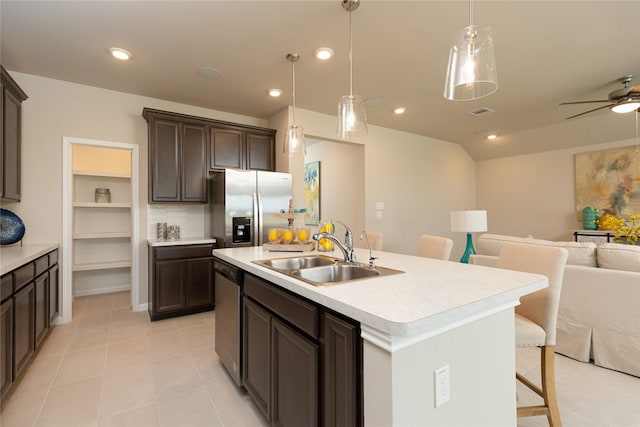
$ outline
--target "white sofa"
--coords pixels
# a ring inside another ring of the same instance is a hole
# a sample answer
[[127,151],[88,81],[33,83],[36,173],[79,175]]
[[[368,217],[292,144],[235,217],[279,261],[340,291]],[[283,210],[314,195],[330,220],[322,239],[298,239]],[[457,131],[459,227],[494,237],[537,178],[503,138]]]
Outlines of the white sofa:
[[492,234],[485,234],[478,237],[477,254],[470,257],[470,263],[492,267],[496,267],[501,244],[506,241],[563,247],[569,251],[569,257],[565,268],[558,316],[556,352],[586,362],[593,360],[596,365],[616,370],[640,377],[640,246],[608,243],[597,246],[593,243],[557,242],[536,239]]

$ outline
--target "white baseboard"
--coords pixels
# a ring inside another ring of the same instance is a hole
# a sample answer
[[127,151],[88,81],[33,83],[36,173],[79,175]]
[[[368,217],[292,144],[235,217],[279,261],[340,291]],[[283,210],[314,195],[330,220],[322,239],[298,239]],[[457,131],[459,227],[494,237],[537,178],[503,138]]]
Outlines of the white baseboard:
[[138,304],[138,306],[137,307],[132,310],[136,312],[147,311],[148,309],[148,303],[144,303],[142,304]]
[[113,293],[127,291],[131,291],[131,285],[123,285],[121,286],[112,286],[104,288],[95,288],[82,290],[76,289],[74,297],[82,297],[86,296]]

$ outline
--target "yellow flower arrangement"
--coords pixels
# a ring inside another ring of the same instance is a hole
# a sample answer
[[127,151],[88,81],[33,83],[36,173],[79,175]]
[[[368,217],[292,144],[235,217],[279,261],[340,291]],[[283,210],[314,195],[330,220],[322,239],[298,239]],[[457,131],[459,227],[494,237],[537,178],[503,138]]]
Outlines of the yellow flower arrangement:
[[615,236],[613,241],[620,243],[635,244],[640,237],[640,214],[632,214],[628,211],[623,211],[629,218],[628,224],[623,218],[619,218],[623,223],[617,228]]

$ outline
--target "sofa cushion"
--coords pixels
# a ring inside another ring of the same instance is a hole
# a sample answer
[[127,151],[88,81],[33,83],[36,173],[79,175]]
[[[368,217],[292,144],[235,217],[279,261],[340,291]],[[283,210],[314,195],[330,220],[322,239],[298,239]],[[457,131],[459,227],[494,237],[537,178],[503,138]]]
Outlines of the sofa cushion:
[[547,240],[492,234],[482,234],[478,240],[478,254],[484,255],[499,256],[500,249],[503,242],[514,242],[541,245],[566,248],[569,253],[567,264],[597,267],[596,256],[596,251],[597,245],[592,242],[556,242]]
[[640,246],[614,243],[606,243],[599,246],[597,250],[597,258],[598,266],[602,268],[628,271],[635,272],[640,272]]

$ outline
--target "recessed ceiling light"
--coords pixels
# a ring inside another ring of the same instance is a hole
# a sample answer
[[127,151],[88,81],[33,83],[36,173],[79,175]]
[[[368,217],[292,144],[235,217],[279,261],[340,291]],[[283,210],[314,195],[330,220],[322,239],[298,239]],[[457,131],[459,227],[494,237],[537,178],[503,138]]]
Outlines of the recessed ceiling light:
[[493,134],[488,134],[486,138],[489,140],[493,140],[497,138],[497,134],[491,133]]
[[406,112],[406,107],[398,107],[393,110],[394,114],[398,114],[396,115],[402,114]]
[[128,60],[132,58],[132,54],[128,51],[124,49],[115,47],[113,47],[108,50],[111,55],[116,58],[120,60]]
[[221,71],[215,68],[211,67],[202,67],[198,68],[197,73],[203,78],[211,80],[215,80],[219,79],[223,75]]
[[322,47],[320,48],[319,48],[314,51],[314,55],[317,59],[324,60],[330,59],[333,56],[334,52],[331,48],[326,47]]
[[281,96],[282,92],[282,90],[275,88],[273,88],[268,90],[268,94],[272,97],[277,97]]

